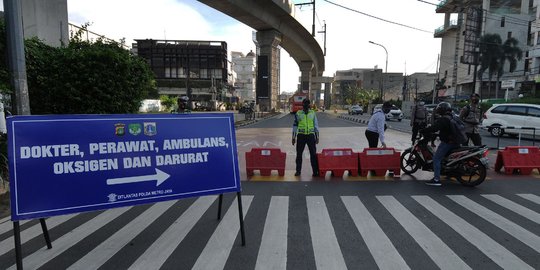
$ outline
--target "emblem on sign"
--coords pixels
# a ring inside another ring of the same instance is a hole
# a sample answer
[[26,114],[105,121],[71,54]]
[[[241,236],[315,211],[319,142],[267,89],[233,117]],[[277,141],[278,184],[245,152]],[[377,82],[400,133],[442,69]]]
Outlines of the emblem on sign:
[[148,136],[153,136],[157,134],[157,130],[156,123],[154,122],[145,122],[144,125],[144,134]]
[[113,193],[112,193],[108,195],[108,201],[111,202],[115,202],[117,199],[117,195]]
[[115,135],[117,136],[121,136],[125,135],[125,124],[119,123],[117,124],[115,124]]
[[128,127],[129,133],[136,136],[142,132],[141,124],[135,123],[137,124],[129,124]]

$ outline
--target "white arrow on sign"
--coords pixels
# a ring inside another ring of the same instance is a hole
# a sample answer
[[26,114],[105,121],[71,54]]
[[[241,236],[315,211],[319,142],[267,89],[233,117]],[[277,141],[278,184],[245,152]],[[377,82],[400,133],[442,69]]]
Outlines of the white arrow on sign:
[[128,183],[135,183],[139,182],[152,181],[156,180],[157,181],[156,186],[158,186],[161,184],[170,177],[170,175],[156,168],[156,174],[151,175],[135,176],[131,177],[117,178],[107,179],[107,185],[123,184]]

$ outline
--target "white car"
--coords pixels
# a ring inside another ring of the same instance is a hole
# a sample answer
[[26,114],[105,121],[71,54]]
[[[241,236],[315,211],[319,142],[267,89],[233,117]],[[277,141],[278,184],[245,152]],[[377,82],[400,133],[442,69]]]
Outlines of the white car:
[[[536,128],[535,134],[540,133],[540,105],[536,104],[520,104],[508,103],[506,104],[495,104],[485,112],[483,116],[482,127],[487,129],[491,134],[493,136],[501,136],[505,133],[514,136],[520,133],[525,134],[533,134],[533,128]],[[529,129],[521,129],[524,127]]]
[[[402,112],[397,106],[393,105],[389,113],[385,114],[385,116],[386,120],[390,120],[392,119],[397,120],[401,122],[403,118],[403,114]],[[382,104],[378,104],[373,108],[375,109],[380,108],[378,109],[382,108]]]

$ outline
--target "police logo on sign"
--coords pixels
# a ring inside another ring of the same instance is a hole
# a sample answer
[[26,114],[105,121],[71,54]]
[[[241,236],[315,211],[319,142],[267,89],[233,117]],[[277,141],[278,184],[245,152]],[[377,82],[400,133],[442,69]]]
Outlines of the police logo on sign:
[[121,123],[117,123],[119,124],[115,124],[115,135],[120,136],[126,135],[125,134],[125,124]]

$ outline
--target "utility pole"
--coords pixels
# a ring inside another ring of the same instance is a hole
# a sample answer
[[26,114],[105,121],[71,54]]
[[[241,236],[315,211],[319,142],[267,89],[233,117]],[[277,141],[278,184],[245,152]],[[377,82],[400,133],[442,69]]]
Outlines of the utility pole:
[[323,55],[326,56],[326,23],[323,19],[324,24],[323,27],[324,30],[322,31],[318,31],[318,33],[324,33],[324,51]]
[[437,60],[436,67],[437,78],[435,79],[433,91],[432,100],[432,104],[434,104],[436,99],[436,96],[438,96],[438,90],[436,89],[437,83],[439,80],[439,59],[440,55],[438,54]]
[[313,5],[313,15],[312,32],[312,36],[315,37],[315,15],[316,17],[315,8],[315,0],[314,0],[311,2],[296,4],[295,5],[295,6],[312,5]]
[[11,79],[11,83],[14,89],[14,93],[12,96],[12,113],[20,115],[30,115],[30,110],[28,89],[26,67],[23,34],[22,12],[21,1],[9,0],[4,0],[4,5],[6,28],[6,42],[8,53],[8,65]]

